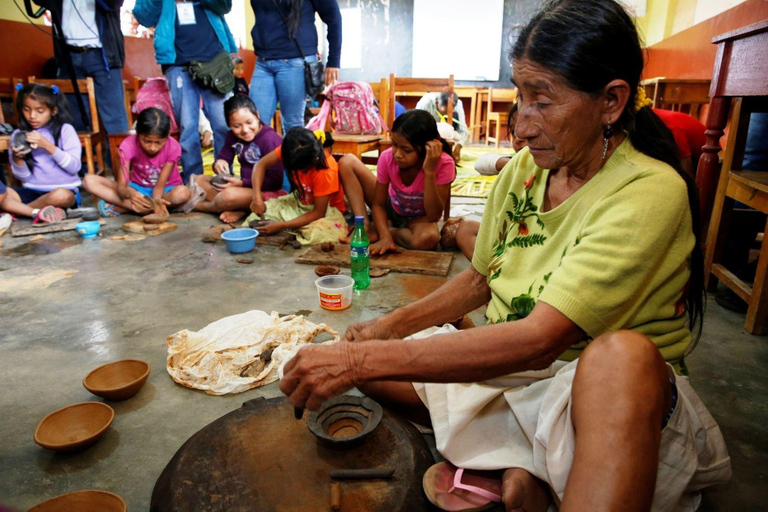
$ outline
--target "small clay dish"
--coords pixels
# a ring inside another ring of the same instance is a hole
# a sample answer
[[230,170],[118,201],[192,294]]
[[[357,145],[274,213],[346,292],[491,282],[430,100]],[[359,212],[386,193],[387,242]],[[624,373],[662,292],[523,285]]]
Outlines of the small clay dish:
[[103,365],[90,372],[83,380],[84,387],[92,393],[110,401],[119,401],[127,399],[135,395],[145,383],[150,373],[150,365],[143,361],[132,359],[126,359]]
[[106,491],[90,490],[85,490],[66,494],[50,499],[31,508],[28,512],[126,512],[127,508],[126,504],[120,496]]
[[228,181],[224,175],[216,175],[211,178],[210,183],[211,185],[216,187],[220,187],[227,184]]
[[347,395],[340,395],[324,403],[321,409],[317,412],[311,412],[307,419],[308,428],[315,436],[323,442],[334,447],[343,448],[355,446],[362,442],[367,436],[371,434],[381,421],[383,412],[381,406],[370,398]]
[[86,402],[68,406],[51,413],[42,419],[36,429],[34,436],[35,442],[45,448],[57,451],[69,452],[82,450],[96,443],[111,424],[114,418],[114,410],[109,406],[100,402]]
[[27,131],[20,130],[15,132],[12,138],[11,146],[15,147],[19,147],[23,152],[31,148],[30,144],[26,140]]
[[321,277],[329,275],[336,275],[340,273],[340,269],[338,266],[328,265],[321,265],[314,268],[314,270],[317,276]]

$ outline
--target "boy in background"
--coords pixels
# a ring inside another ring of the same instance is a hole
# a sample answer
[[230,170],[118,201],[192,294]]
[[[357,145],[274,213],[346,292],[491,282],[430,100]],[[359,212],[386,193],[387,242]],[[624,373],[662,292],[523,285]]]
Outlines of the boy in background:
[[244,77],[244,69],[245,67],[243,59],[238,56],[233,56],[234,67],[235,85],[234,90],[234,94],[239,94],[247,96],[249,95],[249,87]]

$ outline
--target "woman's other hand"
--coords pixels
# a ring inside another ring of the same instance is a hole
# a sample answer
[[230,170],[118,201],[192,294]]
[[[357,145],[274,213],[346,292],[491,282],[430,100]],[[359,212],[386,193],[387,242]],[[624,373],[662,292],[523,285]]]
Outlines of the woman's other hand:
[[351,389],[359,384],[357,377],[352,344],[342,342],[331,345],[316,345],[310,344],[303,346],[291,360],[284,366],[284,376],[279,385],[280,390],[288,396],[290,403],[296,407],[305,407],[311,410],[318,410],[324,401]]
[[342,340],[352,342],[357,342],[375,339],[396,339],[402,337],[395,330],[392,324],[387,319],[387,317],[379,317],[371,320],[354,324],[348,327],[342,339]]
[[392,236],[385,236],[378,241],[371,245],[369,249],[371,255],[382,255],[388,252],[399,253],[400,249],[396,245],[391,237]]
[[224,176],[225,183],[221,184],[213,184],[212,186],[217,189],[221,190],[232,187],[243,187],[243,181],[235,177],[229,176]]
[[250,206],[250,210],[257,215],[263,219],[264,215],[266,211],[266,206],[261,196],[260,192],[256,192],[253,200]]
[[325,71],[324,82],[326,86],[330,85],[333,83],[338,81],[339,68],[326,67]]

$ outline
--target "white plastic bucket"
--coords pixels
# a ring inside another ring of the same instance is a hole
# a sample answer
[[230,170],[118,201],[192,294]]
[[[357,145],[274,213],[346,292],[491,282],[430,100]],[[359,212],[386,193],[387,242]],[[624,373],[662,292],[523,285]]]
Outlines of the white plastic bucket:
[[317,289],[320,306],[324,309],[329,310],[343,310],[348,308],[351,304],[352,300],[354,280],[350,277],[343,275],[329,275],[318,278],[315,282]]

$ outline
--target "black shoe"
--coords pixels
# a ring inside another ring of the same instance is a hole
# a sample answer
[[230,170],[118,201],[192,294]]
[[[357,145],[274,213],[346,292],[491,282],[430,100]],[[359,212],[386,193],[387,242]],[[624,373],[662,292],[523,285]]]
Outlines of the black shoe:
[[736,293],[729,289],[725,289],[725,290],[717,292],[715,299],[718,304],[727,310],[743,314],[747,313],[748,306],[746,302],[739,297]]

